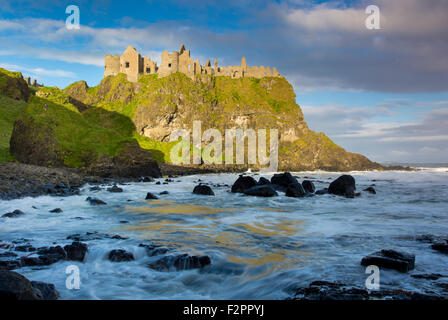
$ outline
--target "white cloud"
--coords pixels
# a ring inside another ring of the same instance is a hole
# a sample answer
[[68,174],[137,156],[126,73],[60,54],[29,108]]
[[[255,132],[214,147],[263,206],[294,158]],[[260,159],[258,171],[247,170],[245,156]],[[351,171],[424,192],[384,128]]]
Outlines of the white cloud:
[[53,77],[72,78],[76,78],[76,74],[70,71],[60,70],[50,70],[42,68],[30,68],[28,67],[9,64],[4,63],[0,63],[0,67],[6,69],[14,71],[18,71],[23,72],[30,73],[41,78],[45,76]]

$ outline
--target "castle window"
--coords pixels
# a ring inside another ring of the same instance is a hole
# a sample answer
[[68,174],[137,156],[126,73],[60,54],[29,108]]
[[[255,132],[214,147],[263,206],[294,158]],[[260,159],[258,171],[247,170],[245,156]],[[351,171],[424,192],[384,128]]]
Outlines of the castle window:
[[171,68],[171,63],[170,64],[169,62],[168,67]]
[[147,67],[146,69],[146,73],[148,73],[148,75],[151,71],[150,67]]
[[130,67],[130,63],[128,62],[126,62],[125,65],[126,68],[129,68]]
[[188,66],[188,71],[190,71],[191,67],[190,63]]

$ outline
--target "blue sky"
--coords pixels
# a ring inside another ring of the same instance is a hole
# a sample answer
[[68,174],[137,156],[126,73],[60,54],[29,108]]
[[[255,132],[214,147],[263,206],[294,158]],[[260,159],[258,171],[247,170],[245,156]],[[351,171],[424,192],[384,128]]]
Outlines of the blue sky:
[[[205,0],[147,1],[70,1],[48,0],[20,1],[0,0],[0,67],[18,71],[37,79],[47,85],[64,87],[78,80],[86,80],[91,87],[102,81],[104,54],[121,54],[130,43],[143,54],[159,61],[161,50],[177,50],[182,42],[202,64],[217,57],[220,65],[237,65],[244,55],[249,65],[262,65],[275,67],[293,84],[299,104],[311,129],[324,132],[337,143],[349,151],[361,153],[376,161],[445,162],[448,157],[448,31],[448,2],[444,0],[311,1],[297,0],[280,1],[254,0],[209,1]],[[377,5],[381,11],[381,30],[366,30],[364,23],[366,17],[365,8],[371,4]],[[81,30],[67,30],[65,8],[72,4],[80,6]]]

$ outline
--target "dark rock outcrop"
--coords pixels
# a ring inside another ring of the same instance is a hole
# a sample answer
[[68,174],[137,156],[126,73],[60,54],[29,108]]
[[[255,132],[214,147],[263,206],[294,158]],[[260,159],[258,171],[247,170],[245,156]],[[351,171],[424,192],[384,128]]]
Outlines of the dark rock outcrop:
[[108,192],[115,193],[119,193],[123,192],[123,189],[119,187],[118,187],[115,183],[112,187],[107,189]]
[[292,173],[286,172],[282,174],[274,174],[274,175],[271,179],[271,184],[277,185],[285,189],[289,187],[291,184],[295,185],[299,185],[299,183],[295,177],[290,174]]
[[415,256],[407,253],[403,253],[392,250],[382,250],[364,257],[361,261],[361,265],[366,266],[371,265],[375,265],[381,268],[392,269],[399,271],[404,273],[414,269],[415,261]]
[[318,190],[314,193],[317,195],[321,195],[328,194],[328,188],[325,188],[323,189]]
[[266,197],[270,197],[277,196],[278,195],[276,191],[269,185],[256,185],[258,186],[254,186],[245,190],[244,189],[244,194],[246,195],[253,196]]
[[68,245],[64,246],[64,250],[66,251],[68,260],[78,261],[82,262],[84,260],[86,253],[88,249],[87,245],[78,241],[74,241],[71,245]]
[[20,210],[15,210],[12,212],[10,212],[2,215],[2,217],[13,218],[20,216],[24,214],[24,212]]
[[191,256],[187,254],[181,254],[183,255],[170,256],[166,256],[148,265],[149,268],[159,271],[177,271],[195,269],[199,269],[211,264],[211,259],[207,256]]
[[371,186],[367,188],[362,191],[368,192],[372,194],[376,194],[376,190]]
[[56,208],[54,209],[49,211],[49,212],[54,213],[61,213],[64,211],[60,208]]
[[53,284],[50,284],[38,281],[31,281],[31,283],[34,289],[39,291],[40,295],[43,300],[55,300],[59,299],[60,295]]
[[94,206],[99,205],[106,205],[107,203],[97,198],[93,197],[89,197],[85,199],[87,200],[85,201],[87,201],[92,205]]
[[348,198],[354,198],[355,196],[356,185],[355,184],[355,179],[350,175],[342,175],[330,184],[328,192],[331,194],[333,194],[347,197]]
[[203,184],[196,185],[193,191],[193,194],[202,195],[214,196],[215,194],[212,189],[208,186]]
[[233,193],[244,193],[245,190],[250,188],[256,186],[257,184],[256,180],[253,177],[240,175],[238,179],[236,180],[232,186],[231,191]]
[[0,269],[0,298],[2,301],[9,300],[39,300],[43,298],[39,294],[34,288],[31,282],[25,277],[17,273],[12,271],[4,270]]
[[53,247],[49,247],[39,248],[37,252],[38,257],[22,257],[20,260],[22,266],[43,266],[50,265],[59,261],[64,260],[68,257],[64,249],[60,246],[55,246]]
[[446,254],[448,254],[448,241],[444,243],[443,242],[433,243],[431,246],[432,249],[440,252]]
[[315,186],[313,182],[309,180],[305,180],[302,182],[302,186],[305,191],[309,193],[314,193],[315,191]]
[[285,196],[289,197],[293,197],[298,198],[307,196],[306,195],[306,193],[302,185],[298,184],[292,184],[288,186],[285,193]]
[[148,256],[154,256],[164,254],[168,252],[169,250],[168,248],[162,247],[156,245],[150,244],[139,244],[139,247],[144,247]]
[[269,185],[271,183],[267,178],[261,177],[260,178],[257,184],[260,185]]
[[158,197],[150,192],[148,192],[145,199],[148,200],[152,200],[150,199],[154,200],[159,199]]
[[134,255],[131,253],[121,249],[115,249],[111,251],[110,251],[108,255],[108,259],[113,262],[120,262],[133,261],[134,259]]

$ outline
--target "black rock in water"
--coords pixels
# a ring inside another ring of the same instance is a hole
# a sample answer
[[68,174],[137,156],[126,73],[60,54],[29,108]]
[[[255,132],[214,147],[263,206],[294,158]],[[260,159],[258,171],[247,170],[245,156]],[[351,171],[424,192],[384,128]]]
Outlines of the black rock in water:
[[328,188],[325,188],[323,189],[318,190],[314,193],[317,195],[321,195],[328,194]]
[[49,212],[54,213],[60,213],[64,211],[60,208],[56,208],[54,209],[49,211]]
[[244,193],[245,190],[250,188],[256,186],[257,184],[256,180],[253,177],[240,175],[238,179],[236,180],[232,186],[231,191],[233,193]]
[[302,185],[298,184],[292,184],[288,186],[285,193],[285,196],[289,197],[293,197],[298,198],[307,196],[306,195],[306,193]]
[[37,252],[38,257],[22,257],[20,260],[22,266],[43,266],[50,265],[59,261],[64,260],[68,257],[64,249],[60,246],[56,246],[54,247],[49,247],[39,248]]
[[123,189],[118,187],[117,185],[113,185],[113,187],[107,189],[107,191],[114,193],[119,193],[123,192]]
[[142,180],[142,182],[152,182],[155,180],[151,177],[144,177]]
[[82,262],[84,260],[86,252],[88,251],[88,249],[87,245],[78,241],[74,241],[71,245],[66,245],[64,248],[67,254],[67,259],[69,260],[78,261]]
[[143,244],[139,244],[139,247],[144,247],[148,256],[154,256],[164,254],[169,251],[169,249],[155,245]]
[[437,280],[442,277],[446,277],[445,276],[440,274],[435,273],[433,274],[412,274],[411,277],[419,279],[436,280]]
[[170,193],[167,191],[163,191],[158,194],[160,195],[166,195]]
[[25,277],[15,272],[6,270],[0,269],[0,300],[4,301],[7,300],[40,300],[43,298],[39,294],[33,287],[32,283]]
[[97,198],[91,197],[89,197],[85,200],[87,201],[92,205],[96,206],[97,205],[106,205],[107,203]]
[[299,185],[299,183],[297,179],[288,172],[286,172],[282,174],[274,174],[274,175],[271,179],[271,184],[274,184],[283,187],[284,189],[288,188],[288,186],[292,184],[297,185]]
[[38,281],[31,281],[33,288],[38,290],[43,300],[55,300],[59,299],[60,295],[53,284],[50,284]]
[[366,266],[371,265],[375,265],[381,268],[392,269],[399,271],[404,273],[414,269],[415,263],[415,255],[404,253],[398,252],[394,250],[382,250],[364,257],[361,261],[361,265]]
[[431,248],[434,250],[438,251],[442,253],[448,254],[448,242],[446,243],[435,243],[431,245]]
[[309,180],[305,180],[302,182],[302,186],[305,191],[309,193],[314,193],[315,191],[315,186],[313,182]]
[[261,177],[260,178],[257,184],[258,185],[268,185],[272,183],[266,178],[262,177]]
[[367,188],[362,191],[364,191],[368,192],[372,194],[376,194],[376,190],[374,188],[370,186],[370,187]]
[[154,200],[159,199],[159,198],[150,192],[148,192],[145,199],[147,200],[154,199]]
[[171,256],[166,256],[148,265],[149,268],[159,271],[168,271],[173,270],[177,271],[195,269],[202,268],[206,266],[211,264],[211,259],[207,256],[191,256],[187,254],[181,254],[183,255]]
[[194,187],[193,194],[204,195],[213,196],[215,195],[213,191],[210,187],[206,185],[201,184]]
[[132,261],[135,259],[134,258],[133,254],[124,250],[120,249],[116,249],[109,252],[108,259],[113,262],[119,262]]
[[24,252],[33,252],[37,250],[36,248],[35,248],[31,245],[30,244],[26,244],[26,245],[15,246],[15,251]]
[[20,216],[24,214],[24,212],[20,210],[15,210],[12,212],[7,213],[3,215],[1,216],[3,217],[14,218]]
[[276,196],[278,195],[276,191],[269,185],[259,185],[246,189],[244,192],[245,195],[253,196],[266,197],[271,197]]
[[354,198],[355,196],[355,192],[356,188],[355,183],[355,179],[350,175],[342,175],[331,183],[329,187],[329,193],[337,195],[344,196],[348,198]]

